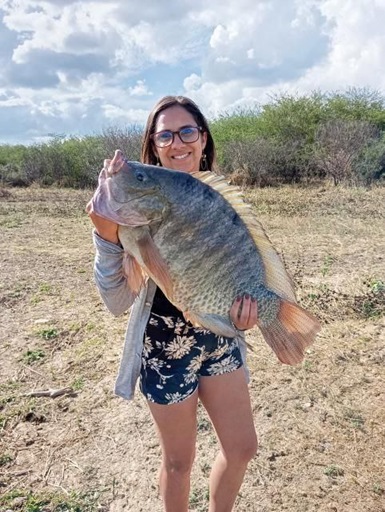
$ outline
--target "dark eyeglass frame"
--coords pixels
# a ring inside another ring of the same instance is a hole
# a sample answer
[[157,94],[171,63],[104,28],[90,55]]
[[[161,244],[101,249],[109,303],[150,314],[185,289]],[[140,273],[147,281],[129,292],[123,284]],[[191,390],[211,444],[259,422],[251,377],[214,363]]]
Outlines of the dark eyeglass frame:
[[[203,128],[200,126],[192,126],[188,125],[183,127],[176,131],[168,130],[163,130],[156,132],[151,135],[152,140],[157,147],[162,148],[170,146],[174,141],[176,133],[182,142],[186,144],[195,142],[199,139],[199,135],[203,132]],[[183,138],[183,130],[187,129],[192,129],[196,130],[196,139],[192,140],[185,141]],[[157,144],[156,136],[164,133],[171,134],[170,141],[165,144],[163,143],[159,144],[159,140]]]

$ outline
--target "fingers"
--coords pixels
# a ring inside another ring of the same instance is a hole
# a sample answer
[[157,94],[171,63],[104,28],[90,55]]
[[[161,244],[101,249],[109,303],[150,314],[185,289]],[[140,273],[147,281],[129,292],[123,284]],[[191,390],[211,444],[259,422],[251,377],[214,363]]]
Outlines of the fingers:
[[109,170],[108,169],[111,163],[111,159],[105,159],[103,165],[103,169]]
[[107,168],[108,170],[108,174],[111,175],[116,173],[120,171],[125,162],[124,153],[120,150],[116,150],[113,158],[109,163]]
[[240,310],[242,303],[242,297],[238,296],[234,301],[231,307],[229,314],[232,322],[236,325],[238,321],[239,317]]
[[249,328],[251,328],[256,325],[258,318],[258,312],[256,299],[253,297],[251,297],[248,321]]
[[239,316],[238,324],[243,327],[239,327],[239,328],[244,329],[251,328],[249,327],[250,323],[250,316],[251,314],[252,302],[251,298],[247,293],[243,298],[240,309]]
[[244,294],[243,298],[239,296],[234,301],[230,310],[230,317],[235,326],[240,330],[244,330],[251,329],[257,322],[258,318],[257,307],[257,303],[255,299],[248,294]]

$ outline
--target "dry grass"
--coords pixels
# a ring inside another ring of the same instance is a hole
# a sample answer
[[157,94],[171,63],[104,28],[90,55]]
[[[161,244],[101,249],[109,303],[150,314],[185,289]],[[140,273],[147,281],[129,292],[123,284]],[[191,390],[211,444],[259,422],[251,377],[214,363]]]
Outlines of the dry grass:
[[[157,474],[159,450],[145,402],[139,394],[129,403],[113,396],[112,390],[127,318],[113,318],[102,305],[94,285],[92,273],[93,255],[89,222],[83,211],[90,193],[80,191],[32,189],[21,190],[3,189],[0,194],[1,271],[0,304],[1,323],[0,432],[0,511],[50,512],[57,511],[161,511],[161,504],[157,496]],[[285,188],[245,192],[276,246],[280,249],[296,283],[300,302],[319,316],[324,329],[302,365],[295,368],[280,365],[256,331],[249,334],[258,348],[249,358],[251,373],[250,388],[261,450],[250,466],[237,503],[236,511],[281,512],[385,512],[385,377],[384,373],[385,355],[385,189],[338,189],[325,187],[313,189]],[[207,511],[207,478],[217,447],[213,430],[203,410],[199,413],[198,453],[192,479],[191,511]],[[55,398],[26,396],[30,391],[71,387],[75,393]]]

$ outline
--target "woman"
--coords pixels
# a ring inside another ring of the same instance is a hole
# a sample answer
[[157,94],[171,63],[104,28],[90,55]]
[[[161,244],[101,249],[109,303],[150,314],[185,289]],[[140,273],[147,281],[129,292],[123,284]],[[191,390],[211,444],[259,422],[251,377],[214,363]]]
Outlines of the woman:
[[[241,334],[235,339],[227,339],[201,329],[196,329],[184,320],[182,313],[170,303],[153,281],[149,280],[136,300],[128,288],[122,272],[123,250],[118,240],[117,225],[93,214],[89,214],[95,226],[94,241],[96,249],[95,268],[96,283],[107,308],[116,315],[123,313],[133,304],[127,329],[125,345],[116,386],[116,393],[128,399],[132,398],[136,382],[140,377],[140,388],[146,398],[158,432],[162,453],[160,473],[160,491],[166,512],[184,512],[188,510],[190,474],[195,454],[198,398],[206,409],[215,429],[220,445],[220,450],[212,468],[210,479],[210,512],[231,511],[244,476],[248,462],[257,452],[257,441],[247,384],[247,371],[245,363],[245,342],[241,332],[254,326],[257,320],[257,306],[253,297],[236,297],[229,313],[232,321]],[[161,166],[188,173],[215,168],[215,152],[214,143],[206,120],[194,102],[184,97],[167,96],[159,101],[149,116],[144,134],[142,148],[142,162]]]

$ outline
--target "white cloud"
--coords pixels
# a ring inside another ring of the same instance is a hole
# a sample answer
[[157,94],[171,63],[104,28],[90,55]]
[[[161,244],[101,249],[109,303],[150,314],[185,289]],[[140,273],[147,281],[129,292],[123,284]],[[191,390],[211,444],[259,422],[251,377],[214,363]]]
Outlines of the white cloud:
[[342,89],[350,86],[365,87],[385,91],[385,76],[383,71],[385,60],[385,34],[383,28],[385,20],[385,3],[381,0],[346,0],[342,1],[325,0],[320,7],[321,11],[328,21],[330,42],[328,55],[304,74],[295,85],[301,90],[308,90],[317,86],[323,89]]
[[216,49],[222,50],[224,46],[230,46],[231,44],[239,35],[238,31],[236,27],[231,25],[227,27],[220,25],[216,26],[210,39],[210,44],[211,48]]
[[99,53],[102,48],[106,49],[105,42],[103,46],[98,48],[102,36],[111,33],[105,20],[110,10],[107,4],[91,2],[87,4],[83,3],[65,5],[63,9],[46,2],[20,1],[18,2],[10,2],[11,6],[2,20],[6,27],[19,33],[20,37],[20,44],[14,49],[12,58],[15,63],[21,64],[27,62],[35,50],[48,50],[55,53],[68,52],[74,55],[81,55],[85,52],[90,53]]
[[190,91],[197,90],[202,85],[202,81],[201,77],[194,73],[194,74],[191,75],[185,78],[183,82],[183,85],[185,89]]
[[97,132],[110,122],[144,122],[147,114],[159,97],[165,94],[185,94],[191,96],[210,116],[237,106],[266,101],[270,94],[279,91],[306,92],[317,89],[334,90],[352,86],[367,86],[385,91],[383,67],[385,60],[385,0],[240,0],[236,2],[171,0],[166,6],[157,0],[140,1],[76,0],[0,0],[0,141],[15,140],[28,141],[59,129],[68,133]]
[[138,80],[135,86],[129,88],[130,95],[133,96],[150,96],[153,94],[152,93],[148,88],[144,80]]

